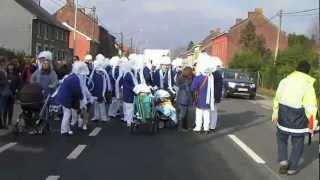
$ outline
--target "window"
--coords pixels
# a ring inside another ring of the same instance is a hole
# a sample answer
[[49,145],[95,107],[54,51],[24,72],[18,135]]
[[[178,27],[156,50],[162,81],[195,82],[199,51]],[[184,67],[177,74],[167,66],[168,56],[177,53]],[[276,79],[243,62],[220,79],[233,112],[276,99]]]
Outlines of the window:
[[56,29],[56,40],[59,40],[59,31],[60,30]]
[[40,23],[40,37],[43,37],[44,35],[44,25]]
[[41,29],[41,25],[38,21],[37,26],[37,37],[40,37]]
[[48,27],[45,23],[44,26],[44,39],[48,39]]
[[36,55],[38,55],[43,49],[41,44],[37,43],[36,48]]
[[63,32],[63,40],[66,41],[67,41],[67,32]]
[[64,32],[62,31],[60,31],[59,40],[63,40]]

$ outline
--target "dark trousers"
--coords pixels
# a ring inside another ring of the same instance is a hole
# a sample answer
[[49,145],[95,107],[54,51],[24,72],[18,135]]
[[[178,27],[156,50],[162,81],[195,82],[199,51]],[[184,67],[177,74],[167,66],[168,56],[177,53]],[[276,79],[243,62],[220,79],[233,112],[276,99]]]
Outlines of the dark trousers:
[[178,104],[176,105],[177,109],[177,113],[178,125],[179,128],[183,128],[188,129],[193,128],[194,120],[191,115],[192,113],[192,108],[193,107],[184,105]]
[[[278,130],[277,134],[278,154],[278,158],[279,162],[283,161],[288,161],[289,165],[289,169],[292,170],[297,170],[298,168],[299,161],[303,153],[304,147],[304,141],[305,135],[295,136],[284,133],[279,130]],[[288,159],[288,143],[289,137],[291,137],[292,151],[290,155],[289,162]]]

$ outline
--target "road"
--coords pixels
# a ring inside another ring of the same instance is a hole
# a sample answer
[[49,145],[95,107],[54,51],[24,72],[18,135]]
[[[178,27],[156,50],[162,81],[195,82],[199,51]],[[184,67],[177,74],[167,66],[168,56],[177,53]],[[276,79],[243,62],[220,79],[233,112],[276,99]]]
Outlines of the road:
[[72,137],[60,137],[58,130],[58,122],[55,123],[56,131],[46,136],[32,136],[28,135],[18,136],[10,134],[0,135],[0,180],[42,180],[46,179],[81,180],[180,180],[210,180],[214,179],[225,180],[319,180],[319,137],[314,138],[311,146],[306,146],[300,173],[291,177],[277,174],[278,168],[276,156],[275,126],[270,122],[271,114],[271,100],[259,97],[255,102],[241,98],[226,99],[219,107],[219,113],[220,119],[217,132],[210,135],[197,135],[191,132],[180,133],[169,129],[162,130],[159,134],[152,136],[146,134],[130,135],[125,127],[119,122],[115,120],[106,124],[91,124],[89,132],[78,132]]

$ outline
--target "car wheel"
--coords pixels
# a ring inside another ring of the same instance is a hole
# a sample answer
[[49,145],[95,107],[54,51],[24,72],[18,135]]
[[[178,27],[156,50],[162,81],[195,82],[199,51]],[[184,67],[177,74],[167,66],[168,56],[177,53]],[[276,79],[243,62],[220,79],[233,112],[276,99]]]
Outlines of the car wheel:
[[249,96],[249,99],[254,100],[256,98],[256,94],[253,94]]

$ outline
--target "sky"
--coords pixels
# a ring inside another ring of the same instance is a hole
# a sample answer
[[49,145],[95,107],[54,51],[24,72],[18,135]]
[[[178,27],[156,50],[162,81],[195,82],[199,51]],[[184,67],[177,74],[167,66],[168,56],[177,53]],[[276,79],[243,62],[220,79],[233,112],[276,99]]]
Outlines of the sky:
[[[128,44],[131,37],[134,39],[134,45],[140,48],[152,48],[173,49],[178,47],[187,46],[190,41],[198,42],[205,38],[212,29],[219,28],[223,31],[227,31],[235,22],[235,18],[246,18],[248,11],[252,11],[256,8],[263,8],[265,16],[269,18],[276,14],[281,9],[286,12],[291,12],[319,7],[319,0],[224,0],[151,0],[78,0],[81,6],[96,6],[99,18],[102,25],[119,39],[118,33],[123,32],[125,36],[125,40]],[[319,17],[314,14],[319,11],[312,11],[310,16],[288,16],[283,18],[283,30],[289,33],[305,34],[310,35],[311,24]],[[60,6],[64,4],[65,0],[41,0],[47,3],[42,3],[45,8],[52,12],[56,11]],[[280,19],[274,18],[272,22],[277,24]]]

